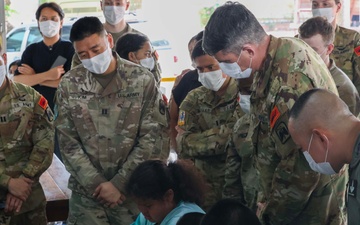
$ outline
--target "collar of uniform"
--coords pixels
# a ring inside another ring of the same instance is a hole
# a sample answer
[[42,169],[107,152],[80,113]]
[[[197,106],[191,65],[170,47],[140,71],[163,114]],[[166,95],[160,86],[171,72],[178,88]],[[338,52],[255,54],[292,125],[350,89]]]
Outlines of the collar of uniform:
[[[210,105],[214,105],[217,106],[223,103],[225,103],[234,99],[236,99],[238,92],[238,88],[236,80],[234,78],[230,78],[230,80],[227,88],[224,94],[221,96],[216,95],[216,92],[208,89],[209,94],[206,94],[203,101]],[[210,93],[211,91],[211,95]]]
[[262,66],[258,72],[257,70],[254,74],[254,81],[251,90],[255,93],[254,98],[262,98],[266,96],[267,94],[269,81],[271,77],[272,66],[273,60],[277,51],[278,45],[282,43],[281,42],[280,39],[270,35],[270,41],[265,59],[262,64]]
[[352,160],[349,166],[350,168],[351,169],[355,167],[359,164],[360,160],[360,134],[359,134],[354,146],[352,158]]

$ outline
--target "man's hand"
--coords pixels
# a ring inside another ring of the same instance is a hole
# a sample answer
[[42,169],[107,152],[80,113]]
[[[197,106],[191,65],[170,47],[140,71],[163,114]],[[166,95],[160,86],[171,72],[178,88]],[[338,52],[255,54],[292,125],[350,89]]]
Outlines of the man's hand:
[[63,67],[63,65],[59,66],[53,68],[49,70],[48,71],[49,75],[50,73],[49,80],[57,80],[61,78],[61,75],[65,73],[65,71]]
[[8,193],[6,198],[6,202],[4,211],[7,213],[11,213],[15,211],[16,213],[20,212],[21,207],[23,203],[23,201],[10,193]]
[[26,201],[31,192],[31,187],[33,183],[33,182],[31,179],[23,177],[19,177],[21,178],[10,178],[8,185],[8,188],[9,192],[23,201]]
[[18,71],[23,75],[31,75],[35,74],[35,73],[34,69],[30,66],[26,64],[20,64],[22,65],[18,67]]
[[93,195],[100,203],[110,208],[112,208],[118,205],[118,204],[122,204],[125,199],[126,199],[124,195],[122,195],[118,189],[110,182],[103,182],[105,183],[101,183],[96,189]]

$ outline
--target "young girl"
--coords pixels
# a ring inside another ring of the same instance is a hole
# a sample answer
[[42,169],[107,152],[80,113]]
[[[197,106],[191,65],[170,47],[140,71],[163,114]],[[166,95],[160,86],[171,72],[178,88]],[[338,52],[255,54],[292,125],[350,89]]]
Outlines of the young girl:
[[150,225],[154,224],[163,225],[176,225],[177,221],[186,213],[194,212],[205,213],[198,205],[202,203],[205,192],[205,182],[201,174],[195,168],[190,161],[185,161],[179,160],[175,162],[167,164],[159,160],[150,160],[142,163],[136,168],[130,177],[126,186],[126,190],[129,195],[134,198],[141,213],[132,225]]

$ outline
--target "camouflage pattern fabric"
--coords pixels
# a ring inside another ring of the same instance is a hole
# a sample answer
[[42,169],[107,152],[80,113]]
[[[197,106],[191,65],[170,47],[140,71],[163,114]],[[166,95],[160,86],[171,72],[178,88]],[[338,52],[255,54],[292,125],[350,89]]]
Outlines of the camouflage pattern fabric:
[[[0,200],[5,203],[9,179],[24,176],[29,178],[34,181],[31,194],[25,202],[23,202],[20,212],[15,215],[10,214],[12,221],[20,221],[26,217],[26,224],[46,224],[46,218],[45,209],[46,201],[44,193],[39,181],[40,176],[50,165],[52,161],[54,144],[53,113],[48,105],[47,100],[32,88],[28,86],[8,80],[4,95],[0,101],[0,134],[1,138],[0,147],[0,183],[1,187],[0,196]],[[0,216],[2,223],[5,216],[3,210],[0,210]],[[20,223],[12,222],[9,224],[22,224]]]
[[255,165],[252,142],[251,139],[251,132],[249,135],[250,115],[245,113],[235,124],[227,147],[227,155],[225,177],[225,183],[223,193],[223,198],[230,198],[239,200],[255,212],[257,207],[257,196],[259,188],[258,174]]
[[98,204],[98,202],[93,199],[77,193],[72,191],[72,195],[69,202],[69,216],[67,221],[67,225],[75,225],[82,224],[86,225],[99,224],[125,224],[129,225],[134,222],[139,212],[136,206],[132,201],[128,201],[122,205],[119,205],[111,209]]
[[251,97],[251,107],[250,130],[253,130],[252,140],[254,145],[254,152],[260,179],[260,190],[263,196],[261,201],[264,205],[259,212],[260,218],[264,224],[290,224],[295,225],[346,224],[346,217],[343,213],[344,206],[343,201],[339,201],[338,195],[343,200],[345,191],[344,174],[329,175],[322,175],[311,170],[307,161],[292,139],[287,128],[289,110],[301,94],[315,87],[324,88],[338,94],[336,87],[327,67],[315,51],[298,39],[294,38],[276,38],[270,35],[270,41],[263,67],[255,74]]
[[330,60],[331,66],[329,69],[332,76],[336,85],[337,89],[339,93],[339,97],[346,103],[349,108],[350,111],[356,116],[358,116],[360,111],[360,103],[359,94],[355,86],[344,72],[336,66],[335,62],[331,59]]
[[62,155],[65,166],[71,175],[69,181],[69,188],[73,191],[92,199],[92,195],[99,184],[110,181],[126,196],[124,186],[128,177],[139,163],[152,158],[168,159],[169,151],[168,124],[169,116],[160,92],[151,73],[144,68],[122,59],[115,53],[117,60],[117,73],[105,89],[97,81],[92,74],[81,65],[66,73],[63,77],[56,94],[56,102],[58,109],[58,116],[55,122]]
[[[204,87],[200,87],[193,90],[188,94],[180,106],[178,126],[185,131],[183,135],[178,137],[178,150],[180,151],[179,158],[193,158],[196,167],[200,169],[204,175],[210,187],[205,200],[205,203],[202,208],[206,211],[216,202],[222,198],[222,193],[224,182],[225,168],[226,150],[225,146],[236,120],[243,114],[236,100],[238,91],[237,85],[235,80],[232,77],[226,91],[223,96],[218,96],[215,92]],[[239,116],[238,118],[233,116],[235,110]]]
[[360,92],[360,33],[354,30],[348,29],[337,25],[335,29],[335,39],[333,43],[335,47],[330,56],[335,60],[336,64],[344,73],[348,75],[348,76],[355,86],[358,92]]
[[[125,34],[130,32],[142,34],[142,33],[131,27],[129,26],[131,25],[127,24],[126,25],[125,29],[118,33],[108,32],[109,33],[112,35],[114,41],[114,45],[113,50],[115,50],[116,42],[119,38],[120,37]],[[152,71],[151,72],[153,75],[158,85],[160,85],[161,79],[161,68],[159,63],[158,62],[158,56],[156,52],[154,52],[153,56],[155,60],[155,65]],[[73,68],[81,64],[81,62],[77,54],[75,53],[72,59],[71,68]]]

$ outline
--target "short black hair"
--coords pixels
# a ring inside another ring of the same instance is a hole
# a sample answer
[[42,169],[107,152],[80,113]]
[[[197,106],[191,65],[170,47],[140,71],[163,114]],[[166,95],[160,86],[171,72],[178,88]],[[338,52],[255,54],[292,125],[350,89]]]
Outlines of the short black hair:
[[45,8],[50,8],[57,12],[59,15],[61,20],[63,20],[63,19],[65,15],[62,9],[57,3],[53,2],[48,2],[41,4],[38,8],[35,14],[36,18],[36,20],[39,20],[41,13],[41,11]]
[[190,225],[188,224],[195,225],[200,225],[201,223],[202,218],[204,217],[204,213],[194,212],[190,212],[192,213],[187,213],[182,216],[178,221],[176,224],[177,225]]
[[295,103],[291,109],[289,114],[289,118],[292,118],[297,119],[304,108],[304,107],[307,103],[313,94],[322,90],[323,89],[317,88],[316,88],[309,90],[304,93],[297,99]]
[[233,199],[223,199],[214,204],[207,213],[202,220],[201,225],[220,225],[218,224],[225,225],[261,225],[261,224],[255,213],[249,209],[249,208],[238,201]]
[[119,38],[116,43],[116,47],[115,49],[118,54],[122,58],[129,60],[128,55],[131,52],[135,52],[142,48],[145,43],[150,41],[148,37],[144,35],[137,33],[126,33]]
[[105,29],[98,17],[94,17],[92,16],[90,17],[83,17],[79,19],[73,24],[71,29],[70,32],[70,38],[69,38],[72,43],[76,41],[80,41],[87,37],[88,37],[94,34],[98,34],[100,36],[105,35],[106,33]]
[[198,41],[195,46],[191,54],[191,58],[194,62],[195,58],[205,55],[207,55],[207,54],[203,49],[202,44],[202,39]]

